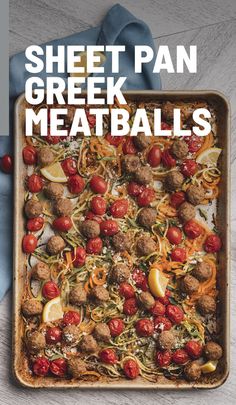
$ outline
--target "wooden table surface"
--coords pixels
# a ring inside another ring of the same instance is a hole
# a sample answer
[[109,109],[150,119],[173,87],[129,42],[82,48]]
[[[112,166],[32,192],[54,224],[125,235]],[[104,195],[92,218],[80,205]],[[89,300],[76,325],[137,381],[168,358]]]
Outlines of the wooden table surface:
[[[231,102],[232,126],[231,162],[233,178],[236,170],[236,142],[235,138],[236,120],[236,0],[123,0],[119,2],[138,17],[144,20],[150,27],[157,47],[161,45],[168,45],[173,52],[177,44],[188,45],[192,44],[198,46],[198,74],[162,74],[163,89],[185,90],[190,89],[214,89],[223,92]],[[112,404],[129,405],[138,403],[151,404],[183,404],[220,405],[225,404],[232,405],[236,399],[236,341],[236,324],[232,321],[231,340],[231,373],[226,383],[220,388],[216,390],[183,392],[179,391],[172,392],[162,391],[96,391],[88,390],[84,391],[74,390],[61,391],[37,390],[24,389],[14,384],[11,375],[11,293],[8,293],[0,305],[1,320],[0,337],[1,356],[0,367],[0,403],[13,405],[42,404],[52,405],[59,404]],[[25,49],[29,44],[38,44],[52,39],[59,38],[98,25],[109,8],[117,2],[113,0],[10,0],[10,55]],[[231,285],[234,293],[236,285],[236,278],[233,272],[236,259],[236,250],[234,246],[236,242],[236,216],[232,202],[232,268]],[[231,306],[231,316],[235,318],[236,306],[236,294],[232,293]],[[236,181],[232,185],[232,201],[236,201]]]

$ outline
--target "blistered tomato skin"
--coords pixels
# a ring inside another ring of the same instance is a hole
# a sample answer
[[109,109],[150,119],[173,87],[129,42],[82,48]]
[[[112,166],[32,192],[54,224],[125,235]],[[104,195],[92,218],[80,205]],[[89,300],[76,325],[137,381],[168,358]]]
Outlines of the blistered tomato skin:
[[7,155],[2,156],[0,162],[0,166],[2,171],[6,174],[11,174],[13,171],[13,159],[10,155],[6,154]]
[[103,243],[101,238],[100,237],[96,237],[89,240],[88,241],[86,245],[86,252],[89,254],[97,254],[101,253],[103,247]]
[[48,281],[43,285],[42,292],[43,297],[49,300],[55,298],[60,295],[60,291],[56,283],[52,281]]
[[193,220],[188,220],[184,225],[184,231],[186,235],[189,239],[194,239],[198,237],[202,234],[202,228],[197,222]]
[[221,247],[222,247],[222,243],[220,238],[218,235],[212,234],[207,237],[205,242],[204,245],[204,250],[208,253],[215,253],[219,251],[220,251]]
[[62,139],[62,137],[49,135],[45,137],[45,141],[46,140],[48,144],[54,144],[54,145],[59,143]]
[[68,188],[71,194],[79,194],[84,190],[85,184],[84,179],[80,176],[77,174],[70,176],[68,180]]
[[54,326],[56,327],[51,327],[47,329],[46,334],[46,340],[47,344],[55,344],[61,341],[62,337],[62,330],[58,327]]
[[37,160],[37,150],[32,146],[25,146],[23,149],[22,153],[23,157],[23,160],[26,165],[32,165],[36,164]]
[[198,168],[197,162],[191,159],[187,159],[185,160],[184,160],[180,168],[180,169],[182,173],[185,177],[189,177],[193,176],[196,172]]
[[132,277],[136,285],[136,287],[142,289],[142,291],[147,291],[148,289],[148,281],[147,277],[143,271],[139,269],[134,269],[133,274],[132,272]]
[[167,305],[170,303],[169,298],[171,295],[170,291],[168,290],[166,290],[165,295],[164,297],[159,297],[158,300],[160,302],[164,305],[166,306]]
[[159,333],[163,331],[166,331],[171,329],[172,325],[171,321],[165,316],[158,316],[154,318],[154,329]]
[[154,306],[148,311],[154,316],[163,316],[165,313],[165,309],[166,311],[165,305],[160,302],[161,301],[156,300]]
[[117,363],[118,359],[116,354],[114,350],[109,348],[107,349],[103,349],[99,354],[100,361],[107,364],[113,364]]
[[166,236],[170,243],[176,245],[180,243],[182,239],[182,233],[179,227],[172,226],[170,228],[169,226]]
[[176,193],[171,194],[170,199],[170,205],[175,208],[177,209],[182,203],[186,201],[185,194],[184,192],[180,191],[178,192],[174,192]]
[[158,146],[154,145],[149,151],[148,153],[147,160],[151,167],[158,167],[160,165],[161,161],[161,150]]
[[169,366],[171,362],[172,356],[171,352],[167,350],[162,350],[164,351],[158,351],[156,354],[156,362],[159,367],[163,368]]
[[162,152],[161,160],[163,165],[164,166],[168,168],[171,168],[176,166],[176,161],[174,157],[172,156],[169,149],[167,149]]
[[136,154],[137,152],[137,150],[134,145],[133,140],[131,137],[128,137],[123,144],[122,148],[123,152],[125,155],[130,154]]
[[201,356],[203,349],[201,344],[197,341],[191,340],[193,341],[188,341],[185,345],[185,350],[189,356],[193,359],[197,359]]
[[91,201],[91,210],[92,210],[94,214],[99,215],[104,215],[106,211],[106,202],[103,197],[99,196],[94,196]]
[[38,217],[34,218],[28,219],[26,226],[28,231],[33,232],[39,231],[43,227],[44,223],[44,219],[41,217]]
[[116,337],[120,335],[124,330],[124,323],[122,319],[118,318],[114,318],[109,321],[108,324],[110,331],[112,337]]
[[198,151],[201,147],[203,143],[203,137],[200,137],[196,135],[192,135],[189,137],[185,137],[185,141],[188,145],[189,151],[190,153],[194,153]]
[[186,261],[186,256],[187,258],[186,251],[185,249],[180,247],[177,247],[173,249],[171,253],[171,260],[174,261],[182,263]]
[[153,189],[149,188],[145,188],[141,193],[142,194],[139,194],[137,198],[137,202],[138,206],[143,207],[145,207],[151,204],[155,199],[155,191]]
[[32,174],[28,179],[28,183],[27,181],[29,191],[33,193],[37,193],[41,191],[43,187],[43,182],[42,177],[36,174]]
[[124,199],[119,199],[112,203],[112,204],[110,207],[110,211],[111,215],[115,218],[122,218],[127,214],[128,208],[128,200]]
[[52,360],[50,364],[50,372],[59,377],[63,377],[66,375],[67,371],[67,364],[65,359],[64,358],[60,358],[58,359]]
[[111,145],[117,147],[122,143],[123,143],[125,138],[122,136],[112,136],[111,133],[107,133],[105,136],[105,138],[109,143]]
[[89,210],[86,214],[85,218],[91,220],[93,220],[99,223],[99,224],[104,220],[101,217],[95,214],[93,213],[95,212],[90,211]]
[[29,254],[34,252],[37,246],[37,238],[32,234],[28,234],[23,237],[22,246],[24,253],[25,253]]
[[72,227],[72,222],[70,218],[71,217],[69,217],[63,216],[65,217],[61,217],[57,218],[54,220],[52,225],[54,229],[61,232],[65,232],[69,231]]
[[144,186],[137,183],[133,181],[132,181],[128,184],[127,188],[128,194],[132,197],[136,197],[142,193],[142,192],[145,188]]
[[71,310],[66,312],[65,311],[63,318],[63,324],[64,326],[71,325],[76,325],[80,324],[81,318],[80,319],[80,315],[77,311],[73,311]]
[[72,255],[72,258],[73,266],[77,268],[78,267],[80,267],[84,265],[86,260],[86,252],[84,248],[82,247],[76,247]]
[[188,362],[190,359],[187,352],[183,349],[177,349],[172,355],[172,360],[175,364],[182,365]]
[[93,192],[97,194],[105,194],[107,190],[107,184],[105,180],[100,176],[96,175],[95,175],[91,178],[90,183],[90,187]]
[[148,319],[141,319],[139,320],[138,320],[135,326],[137,335],[143,337],[145,337],[152,336],[154,332],[154,325],[152,321]]
[[175,324],[179,324],[183,321],[184,317],[184,314],[181,308],[175,305],[169,304],[166,308],[166,315],[170,320],[171,322]]
[[63,170],[67,177],[68,176],[75,175],[77,173],[77,169],[76,160],[72,158],[66,158],[61,164]]
[[130,299],[126,299],[123,306],[123,311],[126,315],[130,316],[135,315],[138,310],[138,304],[136,298],[128,298]]
[[90,114],[87,112],[86,114],[89,125],[90,128],[94,128],[94,127],[96,123],[96,119],[95,115]]
[[119,230],[117,222],[114,220],[104,220],[100,225],[101,234],[104,236],[112,236],[116,234]]
[[130,298],[136,297],[135,296],[135,291],[132,285],[128,283],[124,282],[125,283],[121,283],[120,286],[119,291],[120,295],[127,299]]
[[126,377],[130,379],[134,379],[138,377],[139,373],[139,367],[136,361],[132,359],[130,359],[124,362],[123,370]]
[[49,371],[50,363],[48,359],[44,357],[38,357],[33,363],[32,368],[35,375],[43,377],[47,375]]

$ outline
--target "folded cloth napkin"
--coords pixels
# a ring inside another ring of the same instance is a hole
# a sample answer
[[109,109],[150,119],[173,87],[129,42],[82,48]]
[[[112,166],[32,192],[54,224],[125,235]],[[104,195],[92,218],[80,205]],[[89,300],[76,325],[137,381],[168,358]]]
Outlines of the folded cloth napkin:
[[[42,46],[51,45],[55,46],[62,45],[126,45],[126,52],[120,54],[120,70],[119,75],[112,76],[123,76],[127,77],[123,90],[127,89],[134,90],[154,89],[158,91],[161,87],[160,76],[153,73],[154,62],[151,62],[144,67],[142,74],[134,74],[134,45],[148,45],[155,49],[151,33],[147,25],[142,21],[135,17],[123,7],[118,4],[111,8],[105,17],[100,27],[93,28],[61,39],[52,41]],[[2,214],[1,222],[0,245],[0,300],[1,300],[11,284],[12,272],[12,219],[13,215],[12,208],[13,195],[12,190],[12,180],[11,176],[0,173],[1,194],[0,195],[0,210]],[[12,120],[15,100],[24,91],[25,81],[31,76],[25,69],[26,58],[24,52],[12,56],[10,63],[10,121],[11,135],[8,137],[0,137],[0,154],[12,153],[13,147],[13,131]],[[102,76],[111,76],[111,62],[108,55],[104,66],[105,72]],[[59,74],[55,71],[51,75],[55,75],[67,78],[67,74]],[[44,71],[39,76],[44,80],[48,75]]]

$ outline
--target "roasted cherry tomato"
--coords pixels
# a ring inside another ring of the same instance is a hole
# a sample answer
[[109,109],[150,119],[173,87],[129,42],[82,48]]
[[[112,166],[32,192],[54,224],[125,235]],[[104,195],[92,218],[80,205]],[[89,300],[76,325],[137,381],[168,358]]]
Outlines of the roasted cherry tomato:
[[81,321],[80,315],[77,311],[73,311],[71,310],[66,312],[65,311],[63,318],[63,324],[64,326],[71,325],[76,325],[80,324],[80,319]]
[[52,144],[58,144],[62,139],[62,137],[56,136],[48,135],[44,138],[47,143]]
[[123,143],[125,138],[122,136],[112,136],[111,133],[107,133],[105,136],[105,138],[109,143],[111,145],[117,147],[122,143]]
[[22,152],[24,163],[28,165],[32,165],[36,164],[37,160],[37,151],[33,146],[29,146],[29,145],[24,147]]
[[136,285],[136,287],[142,289],[142,291],[147,291],[148,289],[148,281],[147,277],[143,271],[137,268],[133,270],[132,277]]
[[50,364],[49,360],[47,358],[43,357],[39,357],[34,360],[32,367],[34,374],[38,376],[46,376],[49,370]]
[[111,204],[110,208],[110,212],[113,217],[118,218],[122,218],[127,214],[128,208],[128,200],[126,199],[118,199]]
[[39,231],[43,227],[44,223],[44,219],[41,217],[36,217],[34,218],[28,219],[27,224],[26,226],[28,231],[33,232]]
[[116,234],[119,230],[117,222],[114,220],[104,220],[100,225],[100,229],[103,236],[112,236]]
[[33,193],[37,193],[41,191],[43,187],[43,182],[42,177],[36,174],[32,174],[28,179],[28,187],[29,191]]
[[138,310],[138,306],[136,298],[128,298],[130,299],[126,299],[123,306],[123,311],[125,314],[130,316],[135,315]]
[[7,174],[11,174],[13,171],[13,158],[9,155],[7,154],[3,156],[2,157],[0,161],[0,166],[2,171]]
[[66,375],[67,371],[67,364],[65,359],[64,358],[61,358],[53,360],[50,363],[50,372],[59,377],[63,377]]
[[160,165],[161,161],[161,150],[158,146],[154,145],[149,151],[147,156],[147,160],[151,167],[158,167]]
[[172,128],[173,127],[169,124],[165,122],[161,122],[161,129],[164,130],[171,130]]
[[60,295],[60,291],[56,283],[52,281],[48,281],[43,285],[42,292],[43,297],[49,300],[55,298]]
[[96,123],[96,119],[95,115],[89,114],[87,111],[86,114],[88,122],[90,128],[94,128],[94,127]]
[[22,245],[24,253],[31,254],[29,253],[33,253],[37,246],[37,238],[32,234],[28,234],[23,237]]
[[144,186],[137,183],[133,181],[132,181],[128,184],[127,188],[128,194],[133,197],[136,197],[142,193],[142,192],[145,188]]
[[171,329],[172,325],[171,321],[165,316],[158,316],[154,318],[154,329],[159,333],[163,331],[166,331]]
[[135,326],[136,332],[138,336],[145,337],[152,336],[154,332],[154,323],[149,319],[141,319],[137,321]]
[[107,183],[102,177],[98,175],[95,175],[91,178],[90,183],[90,187],[93,192],[97,194],[105,194],[107,190]]
[[186,235],[189,239],[194,239],[198,237],[202,234],[202,228],[197,222],[193,220],[188,220],[184,225],[184,231]]
[[165,305],[160,302],[161,301],[156,300],[154,306],[150,309],[149,310],[150,313],[154,316],[163,316],[165,313]]
[[183,349],[177,349],[172,355],[172,360],[175,364],[182,365],[189,361],[190,359],[187,352]]
[[102,218],[92,212],[92,211],[88,211],[86,214],[85,218],[91,220],[93,220],[99,223],[100,224],[103,220]]
[[185,345],[185,350],[189,356],[193,359],[199,359],[197,358],[201,357],[202,351],[202,346],[198,341],[192,340],[190,341],[188,341]]
[[170,205],[175,208],[178,208],[182,203],[186,201],[185,194],[184,192],[180,191],[178,192],[174,192],[176,193],[171,194],[170,199]]
[[73,266],[77,268],[83,266],[85,264],[86,256],[86,252],[84,248],[82,247],[76,247],[72,255],[73,265]]
[[185,177],[189,177],[193,176],[196,172],[198,167],[198,165],[196,161],[191,159],[185,159],[180,167],[180,169],[182,173]]
[[123,331],[124,329],[124,323],[122,319],[118,318],[114,318],[109,321],[108,324],[112,338],[113,337],[119,336]]
[[171,253],[171,260],[174,261],[182,263],[186,261],[186,251],[185,249],[180,247],[177,247],[173,249]]
[[58,231],[62,232],[66,232],[70,230],[72,226],[72,222],[70,218],[65,216],[64,217],[60,217],[55,219],[52,224],[53,228]]
[[186,137],[184,138],[186,143],[188,144],[189,151],[190,153],[194,153],[198,151],[201,147],[203,143],[204,138],[196,135],[191,135],[190,137]]
[[218,252],[221,248],[222,247],[222,243],[220,238],[218,235],[212,234],[206,238],[204,245],[204,250],[208,253],[214,253]]
[[155,360],[156,360],[157,365],[162,368],[169,366],[169,363],[170,365],[172,359],[172,355],[170,351],[168,350],[163,350],[161,351],[157,351]]
[[181,323],[182,322],[184,318],[184,314],[181,308],[175,305],[169,304],[166,308],[166,315],[170,320],[172,323],[177,324]]
[[99,352],[99,357],[101,362],[108,364],[113,364],[117,363],[118,359],[116,354],[114,350],[110,348],[106,348],[108,349],[104,349]]
[[124,374],[125,374],[127,378],[132,379],[134,379],[138,377],[139,373],[140,372],[139,367],[136,361],[132,359],[128,359],[130,360],[125,361],[123,367]]
[[182,234],[181,229],[175,226],[171,226],[170,228],[169,226],[166,236],[167,238],[171,244],[175,244],[176,245],[180,243],[182,239]]
[[137,150],[135,146],[134,145],[133,140],[130,136],[128,137],[127,138],[123,144],[122,148],[123,152],[125,155],[130,154],[136,154],[137,152]]
[[162,303],[162,304],[166,306],[167,305],[168,305],[170,301],[169,300],[170,295],[171,297],[171,292],[167,289],[165,292],[165,296],[163,297],[159,297],[157,300]]
[[60,342],[62,338],[62,330],[58,327],[54,326],[56,327],[51,327],[46,330],[46,340],[47,344],[54,344]]
[[79,194],[84,190],[85,184],[84,180],[80,175],[76,174],[71,176],[70,176],[68,180],[68,188],[70,192],[70,193],[75,194]]
[[63,170],[67,177],[68,176],[75,175],[77,172],[77,164],[75,159],[71,158],[66,158],[61,164]]
[[141,192],[142,193],[138,195],[137,199],[137,203],[140,207],[144,207],[150,205],[150,203],[154,201],[155,199],[155,191],[151,188],[146,188]]
[[94,214],[99,215],[104,215],[106,211],[106,206],[107,208],[106,202],[103,197],[99,196],[94,196],[91,201],[91,208]]
[[132,285],[126,282],[124,282],[120,284],[119,291],[120,295],[127,299],[135,297],[135,291]]
[[103,246],[103,243],[101,238],[99,237],[94,237],[96,238],[89,239],[86,245],[86,252],[90,254],[100,254],[102,250]]
[[163,166],[168,167],[166,168],[171,168],[176,166],[176,161],[175,159],[171,154],[169,149],[166,149],[162,152],[161,159]]

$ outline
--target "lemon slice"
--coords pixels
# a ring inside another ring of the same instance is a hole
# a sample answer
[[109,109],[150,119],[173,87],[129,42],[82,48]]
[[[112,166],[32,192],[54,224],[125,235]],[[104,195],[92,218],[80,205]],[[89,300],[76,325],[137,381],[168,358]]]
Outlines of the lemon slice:
[[63,312],[60,297],[57,297],[47,302],[44,308],[42,316],[43,322],[45,322],[54,321],[62,318],[63,316]]
[[222,149],[215,147],[213,148],[211,148],[207,149],[200,154],[196,159],[197,163],[208,165],[216,166],[217,164],[218,159],[222,150]]
[[205,374],[213,372],[216,370],[218,361],[210,361],[206,362],[202,367],[201,365],[201,371]]
[[[74,72],[70,73],[70,76],[73,77],[87,77],[91,74],[87,72],[87,52],[85,51],[78,54],[76,55],[81,57],[79,62],[75,62],[74,65],[76,67],[82,67],[84,68],[84,72]],[[98,67],[104,64],[106,57],[103,52],[94,52],[94,56],[99,57],[100,59],[100,61],[96,62],[94,62],[94,66]]]
[[163,297],[165,296],[165,292],[168,282],[168,278],[165,277],[162,272],[155,268],[152,268],[149,273],[148,279],[148,283],[151,291],[154,296],[159,297]]
[[44,177],[50,181],[60,183],[67,182],[67,178],[59,162],[57,162],[49,166],[47,166],[41,169],[41,172]]

